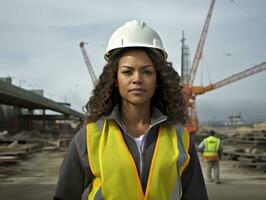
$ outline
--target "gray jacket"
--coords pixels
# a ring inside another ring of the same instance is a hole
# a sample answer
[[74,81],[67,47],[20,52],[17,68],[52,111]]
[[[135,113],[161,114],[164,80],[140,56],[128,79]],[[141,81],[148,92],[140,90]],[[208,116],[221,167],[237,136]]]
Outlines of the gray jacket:
[[[88,160],[86,138],[86,127],[83,127],[75,136],[70,144],[66,153],[60,169],[58,182],[53,199],[56,200],[79,200],[83,199],[82,196],[87,199],[89,185],[92,181],[93,177]],[[119,114],[118,106],[116,106],[110,115],[103,119],[114,119],[119,125],[124,137],[125,141],[137,167],[142,185],[143,191],[145,191],[148,179],[149,171],[158,134],[159,125],[166,124],[174,125],[180,129],[180,126],[174,121],[168,121],[166,116],[161,113],[158,109],[154,108],[153,107],[151,119],[151,125],[145,136],[145,142],[143,152],[143,157],[142,170],[140,173],[140,154],[137,146],[134,140],[126,131],[121,122]],[[208,198],[204,181],[199,161],[192,138],[191,138],[189,150],[190,157],[190,161],[181,178],[182,190],[182,200],[207,200]],[[97,123],[101,130],[103,123],[100,119]]]

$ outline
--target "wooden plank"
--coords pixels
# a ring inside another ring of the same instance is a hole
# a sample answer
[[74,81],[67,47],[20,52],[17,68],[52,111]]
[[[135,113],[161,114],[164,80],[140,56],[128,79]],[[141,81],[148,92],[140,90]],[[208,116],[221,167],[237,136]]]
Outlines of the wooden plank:
[[0,159],[0,164],[15,164],[19,162],[21,160],[17,160],[19,159],[15,156],[1,156]]
[[5,152],[0,152],[0,156],[19,156],[17,157],[22,156],[25,154],[27,154],[27,152],[25,151],[15,151],[7,152],[9,151]]
[[18,172],[18,169],[16,168],[0,167],[0,174],[14,174]]

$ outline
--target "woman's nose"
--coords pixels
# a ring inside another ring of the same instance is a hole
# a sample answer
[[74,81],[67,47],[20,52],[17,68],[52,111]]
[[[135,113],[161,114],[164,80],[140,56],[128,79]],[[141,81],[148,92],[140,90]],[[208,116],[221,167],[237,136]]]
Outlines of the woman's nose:
[[136,84],[141,84],[142,82],[142,78],[140,73],[136,72],[134,75],[133,79],[133,83]]

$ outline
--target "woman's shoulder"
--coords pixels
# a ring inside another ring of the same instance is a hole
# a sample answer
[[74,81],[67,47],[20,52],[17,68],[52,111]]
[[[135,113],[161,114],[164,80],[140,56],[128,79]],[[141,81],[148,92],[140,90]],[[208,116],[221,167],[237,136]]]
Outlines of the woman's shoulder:
[[190,139],[190,135],[186,128],[185,128],[183,124],[180,123],[176,120],[170,120],[172,121],[167,121],[163,124],[172,128],[174,128],[174,129],[176,133],[177,137],[181,139],[182,137],[182,141],[184,139],[187,141],[191,140]]
[[104,122],[108,119],[104,118],[101,118],[96,121],[92,121],[88,122],[84,125],[85,132],[87,132],[87,127],[88,129],[89,125],[94,125],[98,128],[101,133],[104,125]]
[[76,145],[76,147],[79,151],[83,152],[84,149],[86,149],[87,143],[87,136],[89,125],[94,124],[98,127],[98,128],[100,132],[103,126],[103,122],[105,122],[101,119],[94,122],[90,122],[84,123],[84,124],[76,133],[73,138],[73,140],[72,142],[75,147]]
[[186,131],[186,130],[182,124],[176,120],[174,119],[170,119],[172,120],[168,120],[161,124],[171,127],[174,127],[175,128],[177,132],[182,133]]
[[83,125],[77,132],[73,138],[74,141],[80,143],[86,138],[86,126]]

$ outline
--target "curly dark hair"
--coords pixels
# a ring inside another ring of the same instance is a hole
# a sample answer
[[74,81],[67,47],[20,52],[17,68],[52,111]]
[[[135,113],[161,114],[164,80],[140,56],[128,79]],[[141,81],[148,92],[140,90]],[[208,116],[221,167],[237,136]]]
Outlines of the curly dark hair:
[[185,109],[185,104],[183,96],[182,87],[180,77],[173,67],[171,62],[166,61],[162,55],[159,51],[148,48],[135,47],[133,48],[125,48],[121,50],[116,50],[112,51],[110,57],[109,62],[105,66],[101,75],[100,76],[99,81],[92,93],[92,95],[86,105],[84,106],[87,112],[86,119],[87,122],[93,121],[97,121],[100,117],[108,115],[112,112],[113,107],[117,104],[121,103],[121,98],[118,87],[116,87],[116,82],[118,66],[118,63],[121,57],[124,53],[133,49],[136,50],[141,50],[145,51],[152,61],[155,67],[157,76],[157,87],[153,96],[151,100],[151,106],[155,106],[171,120],[174,119],[183,124],[184,124],[186,120]]

